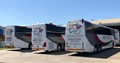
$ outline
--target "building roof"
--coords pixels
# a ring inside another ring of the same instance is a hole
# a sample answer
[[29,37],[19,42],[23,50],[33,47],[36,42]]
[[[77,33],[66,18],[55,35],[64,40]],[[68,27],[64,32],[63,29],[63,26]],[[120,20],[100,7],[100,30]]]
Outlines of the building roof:
[[99,24],[105,25],[108,26],[120,26],[120,18],[116,18],[112,19],[108,19],[98,20],[93,20],[94,23]]

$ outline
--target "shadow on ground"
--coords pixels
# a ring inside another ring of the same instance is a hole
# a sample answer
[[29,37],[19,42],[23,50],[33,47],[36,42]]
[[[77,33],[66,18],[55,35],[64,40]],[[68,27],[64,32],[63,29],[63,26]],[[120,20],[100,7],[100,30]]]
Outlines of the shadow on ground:
[[7,51],[13,51],[25,53],[29,52],[33,52],[33,50],[25,49],[27,50],[16,49],[12,49]]
[[116,47],[120,47],[120,44],[117,44]]
[[4,62],[0,62],[1,63],[6,63]]
[[120,52],[120,48],[111,48],[113,49],[108,49],[104,50],[99,53],[82,53],[76,54],[78,53],[70,55],[71,56],[83,57],[87,57],[98,58],[108,58],[119,52]]
[[34,54],[40,54],[53,55],[62,55],[70,53],[70,52],[65,51],[57,52],[54,51],[50,52],[39,52]]

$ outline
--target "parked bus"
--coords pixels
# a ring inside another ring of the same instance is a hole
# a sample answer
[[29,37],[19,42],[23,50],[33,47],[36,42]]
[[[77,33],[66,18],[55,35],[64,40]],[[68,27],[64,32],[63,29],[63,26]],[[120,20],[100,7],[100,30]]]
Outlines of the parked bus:
[[45,52],[52,51],[59,51],[64,50],[65,45],[64,47],[65,43],[64,37],[65,35],[65,27],[61,26],[54,25],[50,23],[51,24],[41,24],[33,25],[32,28],[32,38],[33,50],[44,50]]
[[65,38],[66,42],[65,41],[66,48],[65,46],[66,50],[67,51],[82,52],[100,52],[101,50],[114,47],[114,42],[115,44],[114,40],[115,41],[114,37],[113,33],[114,35],[114,29],[110,28],[100,25],[95,24],[88,21],[86,21],[82,19],[82,20],[69,21],[66,26],[66,32],[65,36],[66,40]]
[[27,49],[28,47],[30,49],[32,45],[31,40],[31,36],[32,28],[25,26],[7,26],[6,29],[5,40],[7,44],[13,44],[15,48]]
[[5,27],[0,26],[0,47],[4,47],[5,43],[4,41],[5,41],[4,28]]
[[13,41],[14,43],[13,38],[13,34],[14,36],[13,32],[14,32],[12,25],[11,27],[5,27],[5,39],[6,47],[14,47],[14,44]]
[[115,43],[116,41],[115,45],[120,45],[120,39],[119,30],[115,29],[114,30],[114,34],[115,33],[114,35],[115,39]]
[[109,19],[97,20],[93,20],[94,23],[102,25],[115,29],[117,29],[119,33],[119,39],[119,43],[118,41],[116,45],[120,45],[120,32],[119,32],[120,30],[120,18],[116,18],[114,19]]

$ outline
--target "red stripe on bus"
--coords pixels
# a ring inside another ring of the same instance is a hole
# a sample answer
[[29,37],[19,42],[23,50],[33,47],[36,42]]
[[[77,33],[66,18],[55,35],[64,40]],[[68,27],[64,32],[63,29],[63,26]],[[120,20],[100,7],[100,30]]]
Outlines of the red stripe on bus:
[[112,40],[107,42],[104,42],[99,39],[97,35],[98,34],[93,34],[94,39],[95,37],[96,42],[97,42],[103,46],[104,46],[112,42]]

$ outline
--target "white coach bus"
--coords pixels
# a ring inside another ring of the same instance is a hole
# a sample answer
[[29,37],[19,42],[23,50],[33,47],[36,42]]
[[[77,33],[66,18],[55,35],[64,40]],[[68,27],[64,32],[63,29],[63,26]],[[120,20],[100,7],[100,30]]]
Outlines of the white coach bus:
[[31,40],[31,38],[32,28],[25,26],[6,26],[5,32],[6,30],[5,36],[5,40],[6,44],[13,44],[15,48],[28,49],[30,49],[32,45]]
[[82,52],[100,52],[101,50],[114,47],[115,40],[114,35],[114,29],[106,27],[101,25],[97,25],[93,23],[86,21],[82,19],[82,20],[69,21],[66,26],[65,41],[66,39],[65,45],[66,51]]
[[114,31],[115,35],[114,33],[115,41],[116,42],[115,45],[120,45],[120,39],[119,30],[118,29],[114,29]]
[[32,38],[33,50],[44,50],[45,52],[52,51],[60,51],[65,49],[65,42],[64,38],[65,34],[65,27],[61,26],[59,26],[51,24],[36,24],[38,25],[33,25],[32,28]]
[[[93,20],[94,23],[98,24],[109,27],[115,29],[117,29],[119,33],[118,33],[117,32],[116,30],[117,35],[116,33],[117,37],[118,37],[119,37],[119,41],[117,41],[116,45],[120,45],[120,32],[119,32],[120,30],[120,18],[115,18],[113,19],[109,19],[97,20]],[[117,38],[116,37],[116,39],[117,39]],[[118,35],[119,35],[119,36],[118,36]]]
[[0,26],[0,47],[4,47],[5,45],[5,35],[4,31],[5,31],[4,27]]
[[8,27],[9,26],[5,27],[5,43],[7,44],[5,44],[8,48],[8,46],[13,47],[14,47],[14,44],[13,41],[14,43],[13,38],[14,33],[13,35],[14,30],[12,26]]

